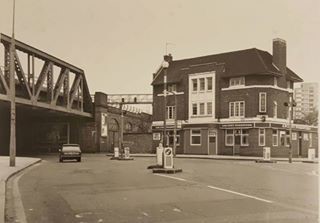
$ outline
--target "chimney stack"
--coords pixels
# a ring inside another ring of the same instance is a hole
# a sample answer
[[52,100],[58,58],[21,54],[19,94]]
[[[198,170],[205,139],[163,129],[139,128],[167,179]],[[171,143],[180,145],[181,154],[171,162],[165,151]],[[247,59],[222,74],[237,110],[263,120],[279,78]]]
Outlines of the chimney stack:
[[168,63],[172,62],[173,58],[171,54],[167,54],[169,55],[164,55],[164,61],[168,62]]
[[286,74],[286,41],[282,39],[278,38],[274,39],[273,40],[273,61],[274,65],[278,67],[282,74]]

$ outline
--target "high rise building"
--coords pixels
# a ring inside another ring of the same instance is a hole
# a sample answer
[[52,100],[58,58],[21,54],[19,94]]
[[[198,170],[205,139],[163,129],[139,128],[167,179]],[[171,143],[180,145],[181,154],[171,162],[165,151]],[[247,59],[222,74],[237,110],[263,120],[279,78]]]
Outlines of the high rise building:
[[300,83],[295,86],[294,93],[294,98],[296,102],[296,106],[294,110],[294,118],[297,119],[303,119],[305,115],[306,115],[317,110],[318,106],[318,83],[313,82],[309,82],[307,83]]

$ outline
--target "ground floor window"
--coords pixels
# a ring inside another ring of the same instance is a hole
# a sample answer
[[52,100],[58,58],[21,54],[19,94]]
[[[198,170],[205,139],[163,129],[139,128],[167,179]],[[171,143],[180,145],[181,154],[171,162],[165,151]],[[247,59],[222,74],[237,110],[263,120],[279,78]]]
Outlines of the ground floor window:
[[286,139],[286,132],[284,131],[280,131],[279,136],[280,134],[280,144],[281,146],[285,146],[286,144],[285,137]]
[[248,146],[249,144],[248,140],[249,136],[249,130],[247,129],[242,129],[241,132],[241,146]]
[[191,145],[201,145],[201,130],[199,129],[193,129],[195,130],[191,130]]
[[273,129],[272,132],[272,145],[274,146],[278,146],[278,130]]
[[226,146],[233,146],[234,144],[234,137],[233,130],[228,129],[227,131],[226,129],[225,142]]
[[228,146],[233,146],[234,144],[244,146],[248,146],[249,144],[249,130],[247,129],[229,129],[225,131],[225,145]]
[[259,129],[259,146],[265,146],[265,129]]
[[[174,131],[168,131],[168,141],[170,146],[173,146],[174,142]],[[176,136],[176,146],[179,146],[180,144],[180,135],[177,131]]]

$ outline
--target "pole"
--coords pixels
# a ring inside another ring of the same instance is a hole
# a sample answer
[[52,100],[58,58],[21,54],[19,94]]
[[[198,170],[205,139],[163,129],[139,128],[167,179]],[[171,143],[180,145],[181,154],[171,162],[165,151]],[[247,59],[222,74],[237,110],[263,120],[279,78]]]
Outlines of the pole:
[[175,106],[175,110],[174,117],[175,117],[174,122],[174,135],[173,150],[173,155],[176,156],[176,148],[177,132],[177,113],[178,115],[177,110],[177,97],[176,92],[172,92],[174,95]]
[[164,147],[167,147],[166,130],[166,113],[167,113],[166,109],[167,99],[166,101],[167,91],[167,68],[164,68],[164,126],[163,139],[163,143]]
[[124,120],[123,122],[124,117],[123,110],[123,105],[124,104],[120,103],[121,118],[120,119],[120,131],[119,144],[120,156],[122,159],[123,155],[123,124]]
[[15,67],[14,63],[15,43],[15,32],[14,34],[15,28],[15,0],[13,2],[13,17],[12,32],[12,36],[10,48],[10,114],[10,149],[10,167],[14,167],[16,162],[15,163],[16,153],[16,116],[15,95]]
[[291,122],[293,113],[293,103],[292,96],[290,93],[289,98],[289,107],[288,105],[289,111],[289,163],[292,163],[292,126]]

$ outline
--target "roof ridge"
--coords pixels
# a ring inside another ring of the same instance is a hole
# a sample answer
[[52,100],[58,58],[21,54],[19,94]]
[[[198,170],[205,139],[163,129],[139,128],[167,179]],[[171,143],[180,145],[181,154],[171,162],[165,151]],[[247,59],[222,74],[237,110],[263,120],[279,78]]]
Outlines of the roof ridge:
[[189,58],[187,58],[176,60],[171,61],[173,62],[178,62],[183,61],[196,59],[209,57],[213,56],[217,56],[225,54],[231,54],[239,52],[253,50],[257,48],[249,48],[240,50],[226,52],[215,54],[213,54],[201,56]]
[[[262,51],[256,48],[254,48],[255,51],[259,59],[263,65],[266,71],[270,72],[265,62],[260,54],[259,50],[260,51]],[[264,50],[263,52],[265,52]]]

